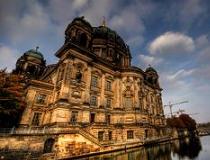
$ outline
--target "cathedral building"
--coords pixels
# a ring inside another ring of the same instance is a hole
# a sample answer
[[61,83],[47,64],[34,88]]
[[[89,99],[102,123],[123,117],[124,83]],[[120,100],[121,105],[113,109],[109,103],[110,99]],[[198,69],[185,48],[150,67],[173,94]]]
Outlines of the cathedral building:
[[40,130],[42,128],[45,136],[43,143],[44,152],[52,152],[59,149],[59,154],[64,153],[64,155],[73,154],[75,150],[70,146],[81,144],[87,148],[86,153],[92,149],[99,151],[132,145],[135,144],[140,144],[146,139],[153,137],[159,137],[164,135],[165,119],[163,109],[161,94],[162,90],[159,85],[159,77],[157,71],[150,66],[145,71],[137,67],[131,65],[132,56],[130,52],[129,47],[120,36],[116,32],[104,25],[98,27],[94,27],[82,17],[77,17],[68,25],[65,31],[65,41],[63,45],[54,55],[59,59],[58,63],[49,65],[46,64],[43,54],[38,51],[38,48],[30,50],[25,53],[17,60],[15,73],[24,75],[28,77],[29,83],[26,92],[26,99],[27,105],[21,119],[19,128],[27,128]]

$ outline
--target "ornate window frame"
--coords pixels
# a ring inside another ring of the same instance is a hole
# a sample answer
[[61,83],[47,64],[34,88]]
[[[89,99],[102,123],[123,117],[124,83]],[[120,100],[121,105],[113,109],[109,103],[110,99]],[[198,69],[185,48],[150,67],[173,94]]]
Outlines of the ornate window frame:
[[127,139],[134,139],[134,131],[132,130],[127,130]]
[[40,126],[41,121],[42,117],[42,112],[38,112],[36,110],[33,114],[33,116],[31,120],[31,125],[34,126]]
[[90,98],[90,106],[94,106],[94,107],[98,106],[98,99],[97,95],[91,95]]
[[37,93],[35,97],[35,104],[41,105],[45,105],[47,102],[47,98],[48,98],[47,94],[43,93]]

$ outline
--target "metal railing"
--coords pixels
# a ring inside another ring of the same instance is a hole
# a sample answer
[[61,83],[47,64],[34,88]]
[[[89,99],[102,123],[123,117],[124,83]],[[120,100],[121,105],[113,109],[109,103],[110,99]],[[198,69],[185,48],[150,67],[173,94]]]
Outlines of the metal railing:
[[1,136],[3,134],[21,134],[19,135],[24,134],[49,134],[66,133],[77,133],[79,132],[79,128],[73,127],[75,128],[66,128],[50,127],[38,127],[34,128],[36,127],[31,128],[33,127],[21,128],[16,128],[12,127],[14,128],[1,128],[0,131]]
[[30,127],[26,128],[1,128],[0,131],[0,135],[4,136],[7,135],[37,135],[54,134],[59,134],[63,133],[74,134],[79,134],[86,138],[92,142],[100,146],[101,146],[101,144],[96,137],[91,134],[83,129],[82,129],[78,127],[58,128],[60,127],[40,127],[34,128],[36,127],[31,128]]

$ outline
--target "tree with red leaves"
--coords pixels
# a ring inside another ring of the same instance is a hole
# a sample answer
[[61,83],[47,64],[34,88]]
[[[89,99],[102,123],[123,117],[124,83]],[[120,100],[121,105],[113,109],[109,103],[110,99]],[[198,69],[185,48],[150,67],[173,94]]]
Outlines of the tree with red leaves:
[[0,128],[5,127],[10,127],[17,126],[18,123],[22,113],[25,107],[25,101],[24,96],[25,92],[24,88],[25,84],[24,76],[23,78],[22,76],[10,73],[6,73],[6,70],[0,70]]
[[167,125],[171,127],[177,128],[178,129],[182,129],[187,128],[185,129],[191,130],[191,131],[196,129],[196,121],[193,119],[187,114],[182,114],[178,117],[174,117],[170,118],[167,119]]
[[185,126],[188,130],[195,130],[196,128],[196,121],[193,119],[187,114],[182,114],[179,116],[179,120],[180,118],[183,122]]
[[174,117],[172,118],[168,118],[167,121],[168,126],[175,128],[185,128],[185,125],[182,120],[178,117]]

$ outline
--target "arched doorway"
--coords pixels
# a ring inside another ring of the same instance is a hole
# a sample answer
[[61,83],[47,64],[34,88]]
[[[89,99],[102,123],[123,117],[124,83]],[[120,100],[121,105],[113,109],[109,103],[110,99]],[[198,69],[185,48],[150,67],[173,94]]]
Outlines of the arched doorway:
[[44,153],[51,153],[52,152],[55,141],[53,138],[50,138],[46,140],[44,144]]

